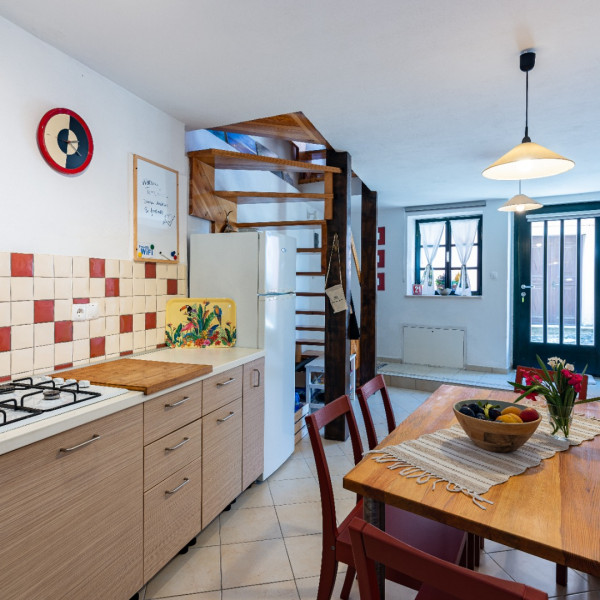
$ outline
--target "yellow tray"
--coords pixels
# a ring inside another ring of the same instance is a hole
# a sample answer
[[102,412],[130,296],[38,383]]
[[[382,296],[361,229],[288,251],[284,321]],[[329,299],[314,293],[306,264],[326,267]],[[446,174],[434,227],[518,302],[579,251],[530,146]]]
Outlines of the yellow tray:
[[236,309],[234,301],[228,298],[175,298],[168,301],[166,307],[166,319],[165,342],[168,347],[195,348],[214,348],[233,347],[236,343]]

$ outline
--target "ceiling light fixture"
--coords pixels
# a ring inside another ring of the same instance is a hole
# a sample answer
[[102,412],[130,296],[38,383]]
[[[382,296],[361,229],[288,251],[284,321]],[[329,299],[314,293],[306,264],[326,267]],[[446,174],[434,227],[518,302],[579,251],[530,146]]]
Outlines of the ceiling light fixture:
[[539,178],[560,174],[574,167],[574,162],[544,147],[532,142],[528,134],[528,75],[535,65],[535,52],[526,49],[520,55],[520,70],[526,73],[526,88],[525,135],[521,143],[515,147],[483,171],[482,175],[487,178],[498,180],[515,180]]
[[500,207],[498,209],[499,211],[510,212],[516,212],[520,213],[535,209],[542,208],[542,204],[524,194],[521,193],[521,182],[519,179],[519,193],[508,200]]

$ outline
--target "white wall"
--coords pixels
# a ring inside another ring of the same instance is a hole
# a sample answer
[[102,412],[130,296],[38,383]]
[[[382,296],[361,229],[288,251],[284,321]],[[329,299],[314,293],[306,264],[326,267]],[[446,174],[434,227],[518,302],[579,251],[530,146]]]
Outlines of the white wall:
[[[180,259],[186,261],[186,220],[188,187],[183,124],[83,65],[0,17],[0,66],[2,129],[0,156],[2,171],[0,234],[0,251],[75,255],[125,259],[133,258],[132,184],[132,155],[137,154],[179,171]],[[58,107],[69,108],[79,114],[90,127],[94,142],[94,155],[88,170],[71,178],[56,172],[46,164],[37,147],[36,130],[41,117],[49,110]]]

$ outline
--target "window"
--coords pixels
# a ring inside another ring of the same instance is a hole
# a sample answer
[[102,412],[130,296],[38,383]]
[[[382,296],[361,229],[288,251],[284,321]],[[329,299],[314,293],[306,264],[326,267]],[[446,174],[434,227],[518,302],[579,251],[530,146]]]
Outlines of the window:
[[[482,285],[482,215],[450,218],[424,219],[415,221],[415,283],[422,284],[424,288],[430,283],[436,295],[449,288],[452,295],[481,295]],[[462,258],[466,258],[464,272],[468,278],[468,286],[461,283]],[[431,273],[427,272],[428,256],[431,261]],[[439,248],[435,251],[439,238]]]

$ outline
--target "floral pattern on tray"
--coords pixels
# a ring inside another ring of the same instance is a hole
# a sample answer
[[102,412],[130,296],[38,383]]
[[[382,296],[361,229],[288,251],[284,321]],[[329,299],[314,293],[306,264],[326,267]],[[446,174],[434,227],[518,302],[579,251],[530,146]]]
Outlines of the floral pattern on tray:
[[233,347],[236,343],[236,308],[233,300],[226,298],[176,298],[168,301],[166,308],[166,319],[165,342],[168,347],[179,348],[212,348]]

